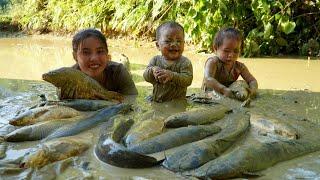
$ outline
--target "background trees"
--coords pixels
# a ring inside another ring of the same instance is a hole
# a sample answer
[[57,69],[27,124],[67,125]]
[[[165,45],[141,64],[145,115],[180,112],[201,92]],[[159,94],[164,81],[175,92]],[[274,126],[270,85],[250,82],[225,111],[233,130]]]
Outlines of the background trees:
[[[320,0],[66,0],[62,1],[58,0],[11,0],[12,5],[9,11],[12,21],[20,23],[23,30],[46,32],[52,31],[65,33],[68,32],[73,32],[86,27],[96,27],[109,34],[122,34],[134,37],[152,37],[156,27],[162,22],[168,20],[174,20],[182,24],[185,28],[187,41],[193,43],[198,44],[201,50],[210,50],[211,43],[214,35],[221,27],[232,26],[239,28],[243,32],[244,38],[244,50],[243,55],[247,57],[252,56],[299,55],[315,56],[320,55],[319,49],[320,35]],[[0,0],[2,2],[10,0]]]

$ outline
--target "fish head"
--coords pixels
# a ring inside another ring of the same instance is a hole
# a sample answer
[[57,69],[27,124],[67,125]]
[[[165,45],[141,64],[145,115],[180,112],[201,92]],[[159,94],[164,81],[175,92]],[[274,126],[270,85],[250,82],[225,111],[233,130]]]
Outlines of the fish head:
[[123,114],[127,113],[131,111],[133,111],[133,106],[134,105],[125,103],[122,103],[115,105],[115,107],[119,107],[121,110],[120,109],[119,113]]
[[47,72],[42,75],[42,79],[48,82],[54,84],[52,85],[58,86],[62,84],[65,84],[67,79],[68,80],[71,76],[71,75],[75,69],[68,67],[63,67],[61,68]]
[[23,141],[28,137],[30,136],[30,133],[32,133],[32,129],[27,127],[23,129],[21,128],[10,133],[5,136],[5,140],[9,142],[16,142]]

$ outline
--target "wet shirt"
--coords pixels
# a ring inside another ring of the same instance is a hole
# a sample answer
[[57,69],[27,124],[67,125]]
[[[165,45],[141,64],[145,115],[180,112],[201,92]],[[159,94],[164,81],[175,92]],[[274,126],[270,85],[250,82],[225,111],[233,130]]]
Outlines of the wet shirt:
[[[152,97],[153,101],[160,102],[169,101],[175,99],[180,99],[185,98],[188,85],[191,85],[193,77],[193,70],[192,65],[190,60],[183,56],[178,60],[172,62],[174,63],[169,63],[165,60],[163,56],[159,55],[152,58],[143,75],[145,80],[153,84],[153,92]],[[164,84],[157,82],[153,74],[152,67],[157,66],[163,69],[169,70],[173,72],[173,79],[170,81]]]
[[[246,66],[242,63],[236,60],[230,72],[224,67],[222,61],[216,56],[214,57],[213,58],[213,60],[216,64],[216,70],[213,78],[214,78],[220,83],[227,87],[229,87],[232,83],[236,81],[240,75],[241,75],[245,80],[247,76],[251,75],[248,70]],[[205,79],[203,79],[202,88],[203,90],[207,91],[214,90],[206,86],[205,81]],[[212,59],[212,58],[209,58],[207,61],[210,59]]]
[[[110,61],[104,71],[105,78],[103,83],[102,86],[108,90],[117,92],[123,95],[137,95],[138,93],[135,85],[133,81],[131,76],[125,67],[120,63]],[[80,70],[78,64],[73,65],[72,67]]]

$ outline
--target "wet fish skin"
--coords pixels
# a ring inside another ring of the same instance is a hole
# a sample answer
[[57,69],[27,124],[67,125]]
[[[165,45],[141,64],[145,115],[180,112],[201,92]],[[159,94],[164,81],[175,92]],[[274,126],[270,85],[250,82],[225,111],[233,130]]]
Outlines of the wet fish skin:
[[2,138],[6,135],[14,131],[19,128],[19,127],[8,124],[4,125],[4,126],[0,128],[0,138]]
[[214,105],[216,106],[212,106],[205,108],[201,108],[188,111],[175,114],[168,117],[165,121],[165,126],[171,128],[181,127],[184,126],[193,125],[208,124],[223,118],[227,112],[231,111],[231,109],[223,105]]
[[72,137],[65,137],[46,142],[42,144],[32,152],[24,158],[25,159],[21,162],[20,167],[25,168],[40,168],[50,163],[61,160],[66,159],[70,157],[78,155],[88,149],[91,143],[91,140],[80,138],[76,136]]
[[134,123],[134,120],[132,119],[127,119],[129,120],[124,119],[120,119],[121,123],[120,121],[113,129],[113,131],[111,135],[111,139],[115,141],[117,143],[121,143],[122,139],[130,128],[131,128]]
[[81,111],[95,111],[104,108],[112,106],[118,104],[118,103],[110,101],[102,100],[83,99],[63,99],[65,100],[55,101],[49,101],[45,104],[50,105],[56,105],[67,106],[75,109]]
[[95,148],[95,153],[98,158],[102,161],[109,164],[119,167],[126,168],[142,168],[151,167],[156,165],[159,163],[155,158],[145,155],[131,151],[126,148],[122,145],[113,141],[113,140],[105,135],[101,135],[103,136],[100,136],[99,140]]
[[236,99],[241,100],[239,101],[244,101],[249,98],[249,91],[248,93],[249,85],[245,82],[247,81],[242,80],[238,80],[236,81],[229,86],[229,87],[233,93]]
[[192,142],[199,140],[221,131],[221,129],[219,126],[211,125],[200,125],[196,126],[193,126],[183,127],[171,130],[167,132],[146,140],[131,146],[128,149],[132,151],[144,154],[149,154],[158,152]]
[[[72,108],[64,106],[52,106],[44,112],[35,116],[31,118],[26,118],[18,119],[13,123],[23,126],[35,124],[41,122],[47,121],[51,121],[56,119],[60,119],[71,118],[82,115],[83,113]],[[29,110],[27,111],[31,111],[33,110]]]
[[63,119],[48,121],[42,122],[35,124],[27,126],[25,126],[14,131],[10,133],[5,136],[5,140],[9,142],[16,142],[29,141],[40,140],[47,137],[47,136],[58,128],[62,127],[75,121],[76,121],[84,116],[81,116],[77,117],[65,119]]
[[265,142],[258,142],[251,144],[239,147],[227,154],[207,163],[204,165],[193,171],[185,173],[202,179],[208,178],[215,179],[224,179],[238,177],[244,177],[248,174],[252,174],[256,172],[267,168],[274,165],[279,162],[289,160],[302,155],[320,150],[320,138],[316,137],[311,140],[310,139],[298,140],[283,141]]
[[124,99],[122,95],[116,92],[109,91],[104,88],[95,80],[79,70],[73,68],[67,67],[63,67],[58,69],[51,71],[42,75],[43,80],[47,81],[47,82],[51,83],[60,89],[60,99],[93,99],[114,100],[121,101]]
[[[106,123],[106,127],[102,128],[102,132],[100,136],[97,144],[95,147],[95,153],[98,158],[99,159],[104,162],[118,167],[129,168],[139,168],[150,167],[155,165],[159,163],[155,158],[151,157],[131,151],[130,151],[125,147],[122,144],[115,142],[121,140],[133,124],[132,118],[126,121],[123,116],[119,117],[112,118],[112,119]],[[112,138],[117,137],[116,140]]]
[[131,146],[134,144],[136,144],[142,141],[153,137],[162,133],[164,128],[164,120],[161,118],[158,118],[154,119],[149,119],[140,121],[135,124],[130,130],[127,134],[125,138],[125,143],[127,147]]
[[250,115],[241,111],[235,113],[229,114],[226,118],[226,122],[220,133],[216,135],[202,140],[187,144],[181,146],[166,152],[165,160],[162,165],[171,170],[176,172],[188,170],[196,168],[202,165],[211,160],[216,158],[220,155],[244,134],[249,129],[250,125]]
[[91,116],[85,118],[73,123],[61,127],[50,134],[44,141],[60,137],[70,136],[75,135],[81,132],[93,127],[102,122],[107,121],[112,117],[120,113],[124,113],[129,111],[131,109],[131,105],[122,103],[114,106],[102,109],[97,112]]
[[30,124],[32,122],[37,118],[49,111],[50,108],[52,108],[52,106],[43,106],[45,107],[40,107],[28,110],[22,113],[10,120],[9,119],[9,124],[16,126],[22,126],[26,124]]
[[5,158],[6,154],[7,146],[8,146],[6,142],[5,143],[4,138],[0,137],[0,159],[1,159]]
[[301,136],[300,135],[296,129],[294,128],[289,124],[284,121],[278,120],[278,119],[262,117],[258,117],[257,120],[251,122],[253,124],[260,129],[259,134],[267,136],[271,136],[274,138],[285,139],[289,140],[290,139],[297,139]]

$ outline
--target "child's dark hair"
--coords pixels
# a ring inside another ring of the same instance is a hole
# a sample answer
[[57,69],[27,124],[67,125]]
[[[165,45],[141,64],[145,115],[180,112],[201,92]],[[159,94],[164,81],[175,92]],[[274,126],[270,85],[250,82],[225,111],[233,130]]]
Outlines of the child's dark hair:
[[223,40],[227,38],[229,39],[230,38],[235,39],[242,43],[242,36],[239,30],[238,30],[234,28],[228,27],[230,28],[226,28],[219,30],[215,36],[214,40],[214,44],[213,45],[217,47],[219,47],[223,44]]
[[184,35],[184,30],[183,26],[182,26],[178,23],[174,21],[168,21],[166,22],[165,22],[159,26],[157,27],[156,32],[156,40],[158,41],[160,39],[161,33],[163,30],[163,29],[168,28],[180,28],[183,32]]
[[90,37],[94,37],[100,40],[101,42],[105,47],[107,52],[108,52],[108,48],[105,36],[98,30],[89,28],[90,29],[85,29],[80,31],[73,36],[72,44],[73,52],[77,52],[80,44],[81,44],[83,40]]

